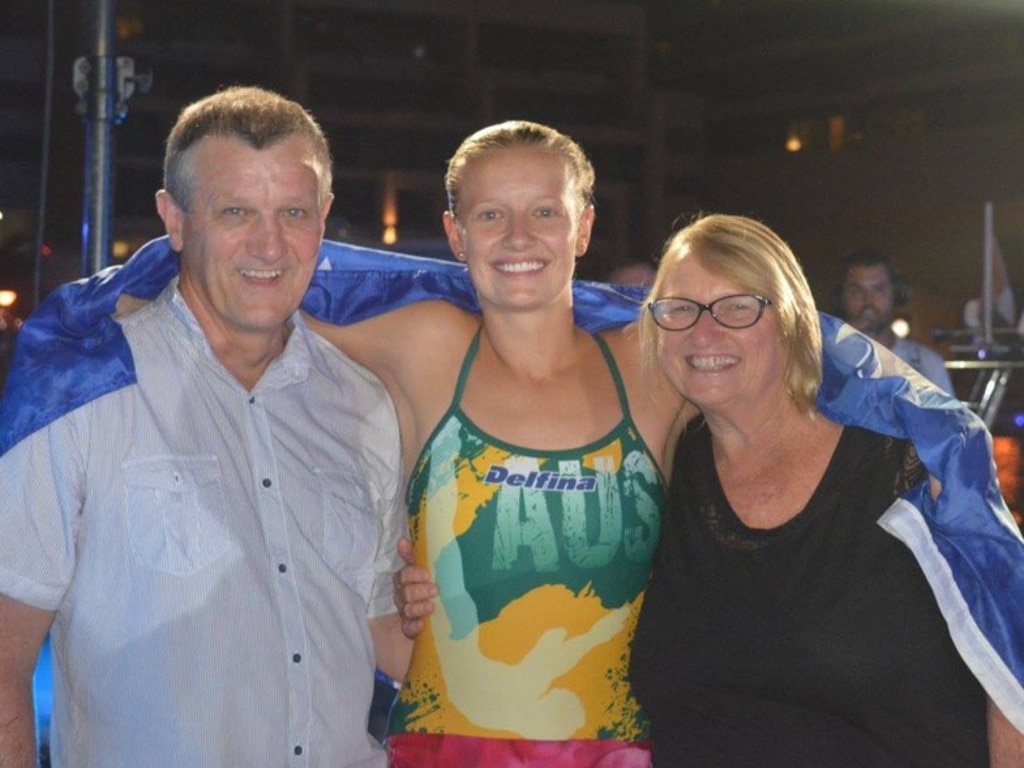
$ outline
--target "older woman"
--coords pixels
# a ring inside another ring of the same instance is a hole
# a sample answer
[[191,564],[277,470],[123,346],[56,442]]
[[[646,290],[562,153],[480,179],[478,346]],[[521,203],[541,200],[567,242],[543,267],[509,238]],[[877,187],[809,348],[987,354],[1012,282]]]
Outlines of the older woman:
[[911,442],[830,421],[815,408],[821,373],[821,332],[810,290],[791,249],[769,228],[744,217],[714,215],[702,218],[674,235],[666,246],[641,329],[648,364],[657,365],[703,415],[689,426],[675,453],[662,538],[633,647],[633,688],[651,719],[655,761],[658,765],[727,768],[758,766],[815,767],[1020,765],[1022,738],[995,709],[957,651],[929,585],[910,551],[876,523],[902,492],[929,479]]

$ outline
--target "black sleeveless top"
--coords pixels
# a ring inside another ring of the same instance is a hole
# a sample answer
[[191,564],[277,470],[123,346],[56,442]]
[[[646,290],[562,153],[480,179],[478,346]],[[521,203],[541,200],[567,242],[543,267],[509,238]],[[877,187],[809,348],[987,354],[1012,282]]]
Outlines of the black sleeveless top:
[[987,767],[986,696],[955,650],[933,596],[910,551],[875,523],[902,491],[928,477],[910,444],[856,428],[845,428],[832,460],[805,510],[783,525],[767,531],[745,527],[731,510],[715,474],[709,432],[701,423],[691,424],[677,451],[661,540],[633,648],[631,674],[635,693],[651,719],[655,765],[672,768],[790,768]]

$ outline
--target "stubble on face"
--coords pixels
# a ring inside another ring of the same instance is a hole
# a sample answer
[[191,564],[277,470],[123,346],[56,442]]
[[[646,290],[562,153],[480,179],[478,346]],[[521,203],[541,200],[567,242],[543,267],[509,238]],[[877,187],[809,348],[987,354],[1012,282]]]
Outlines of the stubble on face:
[[888,334],[892,320],[893,301],[891,280],[883,265],[867,267],[853,267],[847,272],[843,290],[843,300],[845,320],[856,329],[878,340]]

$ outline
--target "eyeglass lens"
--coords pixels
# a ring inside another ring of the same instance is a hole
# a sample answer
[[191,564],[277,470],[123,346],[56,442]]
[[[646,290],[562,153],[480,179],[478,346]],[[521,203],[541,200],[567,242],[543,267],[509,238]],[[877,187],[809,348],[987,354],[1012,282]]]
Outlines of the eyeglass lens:
[[768,302],[760,297],[748,294],[740,294],[720,298],[708,304],[702,304],[692,300],[680,298],[667,298],[654,301],[651,305],[651,310],[658,325],[669,330],[684,330],[696,324],[704,311],[708,311],[717,322],[725,327],[736,329],[748,327],[757,322]]

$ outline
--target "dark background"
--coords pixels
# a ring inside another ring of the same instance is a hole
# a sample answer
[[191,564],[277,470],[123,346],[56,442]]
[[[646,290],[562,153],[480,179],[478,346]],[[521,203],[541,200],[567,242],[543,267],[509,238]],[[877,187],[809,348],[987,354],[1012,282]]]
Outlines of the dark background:
[[[116,262],[162,231],[153,208],[165,135],[182,105],[222,85],[253,82],[276,88],[305,103],[325,126],[335,151],[336,200],[328,237],[379,246],[389,210],[395,214],[399,250],[445,255],[440,226],[443,164],[466,133],[505,118],[528,118],[552,124],[580,141],[598,169],[596,238],[579,276],[598,279],[618,259],[653,259],[674,224],[706,210],[760,217],[788,240],[803,263],[823,309],[832,309],[835,260],[850,248],[870,244],[891,254],[913,287],[913,302],[903,310],[916,339],[932,343],[934,332],[960,327],[963,304],[981,292],[984,204],[994,203],[996,233],[1014,285],[1024,284],[1024,3],[1018,0],[269,0],[117,0],[117,52],[153,74],[152,89],[129,100],[126,120],[115,129],[113,226]],[[0,0],[0,229],[0,286],[19,290],[15,314],[25,314],[34,304],[31,280],[41,172],[48,4],[39,0]],[[91,51],[91,2],[55,0],[52,125],[41,292],[81,273],[85,129],[71,81],[72,62]],[[958,390],[970,388],[970,374],[955,373]],[[800,139],[800,151],[787,151],[791,139]]]
[[[822,309],[833,309],[834,265],[844,251],[868,244],[889,252],[913,287],[913,300],[903,311],[915,339],[932,343],[934,332],[960,327],[963,304],[981,292],[984,204],[994,203],[996,234],[1014,286],[1024,286],[1024,0],[257,0],[118,0],[116,54],[153,73],[152,89],[129,100],[126,119],[114,131],[114,263],[161,232],[152,197],[160,184],[163,141],[180,107],[222,85],[252,83],[276,88],[309,106],[329,134],[335,156],[335,205],[328,237],[378,246],[389,211],[395,213],[399,250],[445,256],[441,233],[444,163],[463,137],[483,125],[516,117],[549,123],[578,139],[596,165],[598,225],[591,251],[580,265],[580,277],[599,278],[620,259],[653,259],[673,225],[705,210],[760,217],[790,242],[805,267]],[[19,291],[12,315],[23,318],[34,306],[35,237],[41,210],[45,213],[40,293],[82,274],[86,127],[72,87],[72,63],[92,51],[90,2],[54,0],[53,46],[48,45],[47,0],[0,0],[0,287]],[[1013,510],[1024,509],[1021,373],[1016,373],[994,430],[1002,490]],[[48,167],[43,168],[47,82],[53,88]],[[974,374],[953,372],[959,396],[968,397]],[[0,367],[7,341],[0,309]],[[42,681],[40,708],[48,714],[48,686]],[[800,151],[787,151],[787,141],[799,139]],[[40,207],[41,179],[48,192]]]

